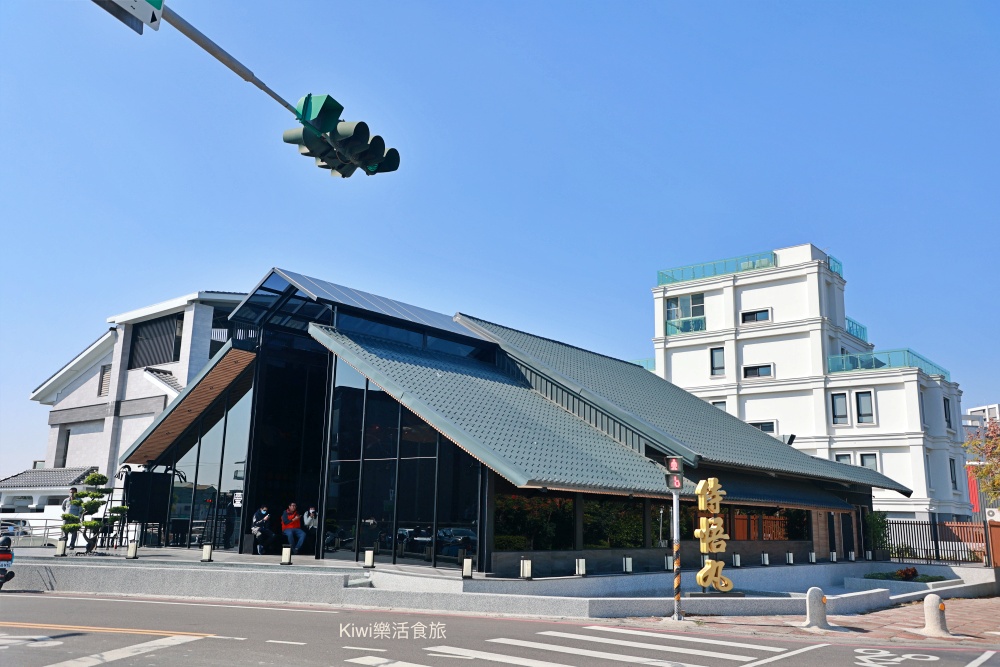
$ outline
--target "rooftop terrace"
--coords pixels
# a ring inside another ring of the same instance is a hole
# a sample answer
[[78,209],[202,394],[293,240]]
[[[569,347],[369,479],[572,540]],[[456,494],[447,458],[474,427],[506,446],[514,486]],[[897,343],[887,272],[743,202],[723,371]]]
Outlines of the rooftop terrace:
[[737,257],[664,270],[658,272],[658,286],[674,283],[762,269],[771,268],[777,266],[777,258],[773,250],[745,255]]

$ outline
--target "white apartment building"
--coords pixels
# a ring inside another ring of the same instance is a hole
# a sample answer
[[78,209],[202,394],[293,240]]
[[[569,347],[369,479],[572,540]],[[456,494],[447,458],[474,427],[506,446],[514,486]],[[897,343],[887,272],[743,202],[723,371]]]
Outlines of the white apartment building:
[[233,334],[227,317],[246,295],[226,292],[198,292],[108,318],[109,329],[33,391],[29,399],[52,407],[48,417],[49,433],[43,466],[0,480],[0,510],[7,512],[43,511],[47,505],[59,504],[71,485],[79,484],[91,469],[111,477],[116,475],[118,458],[153,421]]
[[909,349],[877,350],[869,341],[866,327],[846,316],[842,263],[810,244],[740,257],[661,271],[653,291],[656,323],[654,373],[716,406],[814,456],[873,468],[915,491],[910,499],[892,491],[874,490],[874,509],[887,511],[890,518],[955,520],[971,515],[962,441],[961,391],[945,369]]

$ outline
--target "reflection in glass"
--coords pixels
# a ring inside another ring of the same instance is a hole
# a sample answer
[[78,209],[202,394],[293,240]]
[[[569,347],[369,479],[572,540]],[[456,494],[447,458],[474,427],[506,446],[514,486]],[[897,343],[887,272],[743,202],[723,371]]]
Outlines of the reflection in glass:
[[226,550],[238,548],[239,534],[243,514],[244,482],[250,424],[250,414],[252,402],[252,372],[247,372],[231,387],[228,400],[230,406],[227,416],[224,453],[222,466],[217,520],[219,527],[215,547]]
[[393,544],[392,530],[395,500],[396,470],[396,459],[364,461],[363,474],[360,531],[360,552],[370,549],[374,550],[377,559],[384,562],[391,561]]
[[193,492],[196,479],[198,450],[197,443],[197,432],[193,431],[184,436],[178,444],[176,451],[177,461],[174,466],[169,517],[168,536],[167,545],[172,546],[188,546],[188,540],[193,498]]
[[331,429],[330,460],[356,460],[360,458],[362,429],[361,424],[363,412],[366,381],[363,376],[338,357],[336,364],[336,375]]
[[617,499],[613,497],[587,495],[584,502],[584,549],[619,548],[638,548],[643,546],[643,502],[639,499]]
[[360,473],[360,461],[335,461],[330,463],[327,496],[324,535],[324,551],[335,556],[353,560],[355,551],[355,535],[358,505],[358,496]]
[[400,451],[400,458],[434,457],[436,453],[437,441],[437,432],[429,425],[408,409],[403,406],[401,418]]
[[460,566],[464,557],[472,558],[475,567],[479,540],[478,524],[480,463],[446,439],[441,438],[439,448],[438,499],[436,545],[436,565],[441,566]]
[[198,463],[197,485],[192,506],[191,545],[198,546],[210,541],[214,544],[217,540],[214,534],[216,524],[215,519],[219,478],[221,467],[225,407],[223,401],[207,411],[201,420],[201,429],[202,433]]
[[396,552],[397,562],[415,561],[430,562],[433,530],[435,474],[436,461],[432,458],[413,458],[399,460],[399,483]]
[[538,491],[518,489],[504,482],[498,485],[495,497],[495,522],[494,551],[567,550],[574,548],[575,523],[574,497],[569,494],[551,493],[542,494]]
[[391,397],[373,383],[369,382],[365,406],[364,447],[364,459],[395,459],[397,455],[397,441],[400,405]]

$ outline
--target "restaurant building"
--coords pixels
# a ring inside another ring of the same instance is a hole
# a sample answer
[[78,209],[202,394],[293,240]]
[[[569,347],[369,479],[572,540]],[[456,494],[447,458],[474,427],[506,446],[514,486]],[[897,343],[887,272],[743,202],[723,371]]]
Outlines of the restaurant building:
[[681,514],[684,558],[695,561],[693,488],[699,479],[717,476],[727,493],[725,507],[731,549],[749,562],[765,553],[797,556],[863,553],[864,514],[871,509],[872,487],[910,494],[907,488],[873,470],[809,456],[633,364],[460,313],[453,317],[284,270],[274,268],[230,315],[235,327],[256,333],[230,340],[121,457],[122,464],[143,466],[152,481],[129,498],[130,511],[149,519],[145,543],[191,547],[211,542],[217,548],[254,552],[249,517],[264,504],[276,519],[289,502],[319,509],[321,527],[306,545],[316,558],[359,560],[371,549],[376,561],[453,568],[468,556],[478,571],[515,577],[521,557],[533,559],[535,576],[573,574],[575,557],[588,557],[588,572],[620,571],[623,555],[630,555],[635,571],[662,570],[671,517],[663,457],[682,456],[686,467]]

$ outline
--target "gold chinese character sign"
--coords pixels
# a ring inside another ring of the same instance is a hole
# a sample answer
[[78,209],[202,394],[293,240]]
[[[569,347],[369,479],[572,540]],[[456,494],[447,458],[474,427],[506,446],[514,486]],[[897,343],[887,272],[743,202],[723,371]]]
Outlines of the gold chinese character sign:
[[[725,531],[723,518],[719,516],[699,518],[699,527],[694,532],[695,537],[699,539],[701,554],[713,554],[725,552],[729,536]],[[706,480],[700,480],[696,488],[699,510],[710,512],[714,515],[719,515],[721,502],[726,493],[721,487],[717,478],[710,478]],[[696,577],[696,583],[703,588],[711,586],[722,592],[727,592],[733,589],[732,581],[721,574],[725,564],[722,560],[707,559]]]

